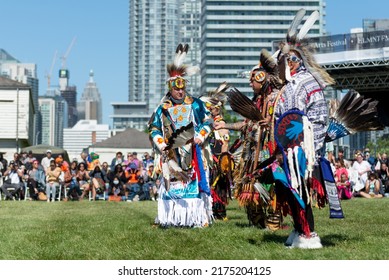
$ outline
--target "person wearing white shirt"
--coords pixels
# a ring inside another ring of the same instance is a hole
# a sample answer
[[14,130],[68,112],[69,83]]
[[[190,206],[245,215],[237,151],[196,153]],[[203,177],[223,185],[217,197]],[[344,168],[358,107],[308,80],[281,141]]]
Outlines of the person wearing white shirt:
[[371,166],[366,160],[365,161],[361,152],[357,152],[356,155],[356,159],[352,165],[352,169],[356,171],[358,174],[358,180],[356,183],[354,187],[354,191],[358,191],[365,187],[365,184],[367,180],[368,176],[368,172],[372,171],[371,170]]
[[[21,178],[23,177],[24,173],[23,169],[18,166],[14,161],[11,161],[7,170],[8,171],[5,171],[4,175],[6,179],[4,183],[1,187],[1,190],[4,194],[6,198],[11,200],[14,199],[15,194],[19,192],[19,191],[23,186],[23,182]],[[11,192],[8,191],[9,187],[15,189]]]
[[51,159],[52,160],[53,160],[52,156],[52,152],[51,150],[47,150],[46,153],[46,157],[44,157],[41,161],[41,167],[42,165],[44,172],[45,170],[45,174],[47,174],[47,171],[50,166]]

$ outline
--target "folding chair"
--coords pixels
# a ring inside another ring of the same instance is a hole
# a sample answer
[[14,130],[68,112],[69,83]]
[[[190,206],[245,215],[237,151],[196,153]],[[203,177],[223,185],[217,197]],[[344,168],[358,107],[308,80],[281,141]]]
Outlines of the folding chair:
[[[103,193],[101,194],[96,193],[95,199],[98,200],[108,200],[108,193],[109,183],[105,183],[105,189]],[[89,199],[91,202],[92,198],[92,192],[90,189],[89,194]]]
[[[0,193],[1,191],[0,196],[0,201],[3,197],[4,201],[6,198],[4,195],[4,194],[1,190]],[[15,191],[15,188],[14,187],[10,187],[7,189],[10,193],[11,192]],[[20,201],[21,200],[20,195],[21,194],[18,194],[18,199],[16,199]],[[21,189],[19,189],[19,193],[21,191]],[[0,185],[0,186],[1,187],[3,184]]]
[[24,194],[24,200],[28,200],[26,199],[30,198],[30,192],[29,194],[28,184],[26,180],[24,183],[25,196]]

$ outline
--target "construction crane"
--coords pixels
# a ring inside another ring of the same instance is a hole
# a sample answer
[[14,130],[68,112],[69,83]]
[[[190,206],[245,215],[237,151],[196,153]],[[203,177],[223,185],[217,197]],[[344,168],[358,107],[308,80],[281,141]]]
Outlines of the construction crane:
[[62,63],[61,67],[63,68],[61,69],[65,69],[66,65],[66,60],[76,40],[76,37],[74,37],[68,48],[66,52],[63,56],[61,56]]
[[51,83],[51,77],[54,65],[55,65],[55,62],[57,58],[57,49],[54,54],[51,66],[49,73],[47,73],[45,77],[47,78],[47,89],[50,89]]

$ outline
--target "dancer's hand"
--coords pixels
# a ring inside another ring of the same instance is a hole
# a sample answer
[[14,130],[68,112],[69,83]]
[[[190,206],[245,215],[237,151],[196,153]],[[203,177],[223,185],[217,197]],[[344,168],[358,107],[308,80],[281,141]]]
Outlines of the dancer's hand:
[[268,126],[270,124],[271,118],[269,115],[268,117],[258,121],[258,124],[261,126]]
[[225,127],[225,123],[223,122],[215,122],[214,124],[213,122],[213,127],[215,130],[224,129]]
[[203,143],[201,139],[197,138],[194,138],[194,143],[200,145]]

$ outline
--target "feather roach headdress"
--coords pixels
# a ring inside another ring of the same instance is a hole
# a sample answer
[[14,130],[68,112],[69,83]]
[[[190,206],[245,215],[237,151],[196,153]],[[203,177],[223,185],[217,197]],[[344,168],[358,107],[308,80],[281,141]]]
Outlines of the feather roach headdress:
[[225,93],[228,88],[230,87],[227,82],[223,82],[214,90],[209,92],[207,96],[203,96],[199,98],[205,103],[205,104],[207,108],[209,108],[213,106],[215,107],[219,107],[220,108],[224,106],[227,100],[227,97]]
[[276,59],[265,49],[262,49],[260,55],[260,67],[264,69],[267,73],[268,81],[272,86],[278,89],[280,89],[283,85],[283,83],[279,75],[279,70]]
[[198,73],[200,69],[198,66],[189,65],[185,65],[184,62],[188,52],[189,48],[188,44],[183,45],[180,43],[177,47],[173,63],[167,65],[167,71],[169,75],[167,82],[170,90],[173,87],[181,88],[185,88],[187,81],[184,77],[187,76],[191,76]]
[[325,140],[326,142],[330,142],[342,137],[362,131],[372,131],[384,129],[384,125],[380,122],[377,109],[378,101],[370,98],[365,98],[355,91],[351,89],[343,98],[340,102],[337,100],[331,100],[330,105],[330,120]]
[[[275,88],[279,89],[282,88],[283,84],[282,80],[280,79],[278,66],[275,59],[266,49],[262,49],[260,55],[259,64],[254,66],[250,73],[250,78],[254,79],[257,83],[263,83],[262,91],[265,91],[270,85]],[[252,100],[245,95],[240,92],[237,88],[232,88],[229,93],[227,93],[229,103],[233,111],[250,120],[259,121],[262,117],[260,111],[257,109]]]
[[313,56],[314,52],[313,48],[308,44],[308,40],[305,38],[308,32],[319,18],[320,16],[318,11],[313,11],[307,18],[298,31],[298,29],[306,13],[306,10],[302,8],[296,14],[287,32],[286,41],[280,43],[279,50],[273,55],[277,58],[280,71],[280,78],[285,81],[291,81],[290,72],[288,68],[287,60],[289,51],[297,52],[303,61],[305,67],[316,79],[322,88],[335,83],[334,79],[317,63]]
[[279,89],[283,86],[283,82],[280,78],[279,68],[275,57],[270,54],[266,49],[262,49],[260,55],[259,63],[253,67],[250,71],[245,72],[245,76],[250,79],[253,78],[256,82],[263,83],[268,82],[274,87]]

